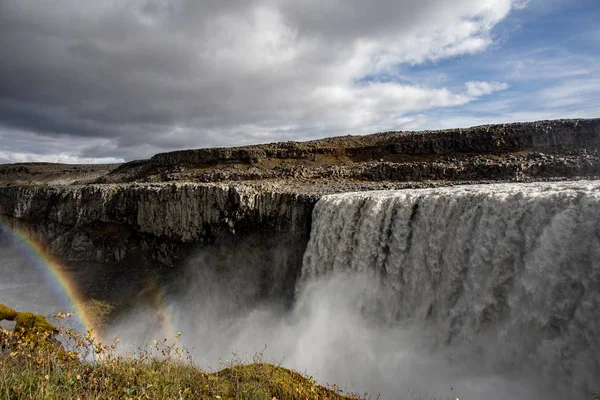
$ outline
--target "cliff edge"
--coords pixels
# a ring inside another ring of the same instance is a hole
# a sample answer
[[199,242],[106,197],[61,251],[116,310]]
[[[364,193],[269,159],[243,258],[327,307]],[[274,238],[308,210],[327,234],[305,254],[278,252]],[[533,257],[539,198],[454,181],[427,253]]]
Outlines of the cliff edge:
[[228,148],[188,150],[158,154],[150,159],[111,165],[67,165],[40,163],[0,165],[0,217],[8,230],[23,232],[58,257],[90,297],[129,296],[132,288],[151,274],[168,280],[178,273],[178,266],[200,251],[208,258],[205,263],[224,270],[242,265],[248,266],[249,279],[256,279],[257,296],[276,296],[291,299],[310,232],[312,209],[322,194],[364,190],[426,187],[481,182],[582,179],[600,177],[600,119],[581,119],[479,126],[471,128],[421,132],[389,132],[363,136],[346,136],[303,142],[291,142]]
[[238,147],[185,150],[158,154],[146,160],[134,161],[119,165],[85,166],[46,164],[16,164],[0,166],[0,186],[47,184],[101,184],[105,183],[212,182],[283,183],[282,190],[335,191],[360,190],[356,183],[369,183],[365,189],[377,187],[373,182],[403,183],[412,182],[524,181],[596,176],[600,173],[600,119],[577,119],[476,126],[471,128],[416,132],[388,132],[362,136],[343,136],[303,142],[286,142]]

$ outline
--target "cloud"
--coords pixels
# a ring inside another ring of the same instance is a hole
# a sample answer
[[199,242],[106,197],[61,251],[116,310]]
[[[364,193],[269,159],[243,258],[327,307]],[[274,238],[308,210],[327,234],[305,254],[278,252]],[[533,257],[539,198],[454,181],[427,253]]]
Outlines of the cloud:
[[514,2],[514,7],[517,9],[523,9],[529,6],[531,0],[518,0]]
[[[442,0],[363,1],[309,0],[275,2],[267,0],[221,2],[181,0],[138,0],[95,2],[65,0],[58,6],[51,0],[30,1],[4,0],[0,7],[0,124],[5,151],[19,153],[24,150],[5,133],[17,131],[52,139],[68,147],[71,137],[85,138],[87,145],[70,150],[78,157],[131,159],[150,156],[155,152],[179,148],[252,143],[394,129],[403,119],[405,113],[464,104],[503,88],[501,83],[469,82],[465,92],[427,84],[390,82],[361,83],[362,77],[393,73],[399,64],[416,65],[483,51],[493,42],[492,29],[510,13],[516,3],[512,0],[457,0],[451,4]],[[45,154],[42,148],[31,148],[31,154]]]
[[24,153],[0,151],[0,164],[36,162],[45,162],[67,164],[98,164],[117,163],[122,161],[122,159],[117,159],[108,157],[106,158],[99,158],[95,157],[91,158],[82,157],[66,153],[49,154],[44,155],[29,153]]
[[508,88],[507,83],[495,82],[469,81],[465,83],[467,95],[473,98],[475,98],[491,94],[496,91],[504,90]]
[[[0,150],[0,164],[9,163],[32,162],[84,163],[109,163],[122,162],[124,158],[117,156],[112,157],[100,155],[104,151],[86,157],[84,150],[90,146],[90,138],[65,135],[40,135],[33,132],[22,131],[13,129],[5,129],[0,127],[0,143],[4,144]],[[110,141],[105,139],[96,139],[95,142],[97,146],[104,148],[110,147]]]

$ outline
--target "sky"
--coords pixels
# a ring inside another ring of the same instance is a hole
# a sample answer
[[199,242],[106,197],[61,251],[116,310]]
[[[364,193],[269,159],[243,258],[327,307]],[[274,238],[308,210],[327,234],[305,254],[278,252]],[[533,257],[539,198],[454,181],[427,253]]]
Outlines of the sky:
[[37,161],[79,163],[119,162],[147,158],[157,153],[180,149],[305,140],[331,136],[399,130],[417,130],[466,127],[483,124],[565,118],[600,118],[600,4],[598,0],[343,0],[106,0],[102,1],[60,0],[0,0],[0,163]]

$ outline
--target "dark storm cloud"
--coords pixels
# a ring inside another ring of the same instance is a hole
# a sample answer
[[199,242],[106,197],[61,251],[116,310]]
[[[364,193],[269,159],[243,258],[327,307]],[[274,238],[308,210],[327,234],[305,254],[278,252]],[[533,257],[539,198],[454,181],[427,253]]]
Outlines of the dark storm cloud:
[[0,0],[0,138],[7,153],[26,151],[10,138],[16,132],[28,132],[63,140],[67,137],[87,138],[87,143],[70,151],[83,157],[140,158],[168,149],[296,139],[340,133],[365,133],[380,128],[391,129],[399,124],[398,116],[406,111],[463,104],[474,98],[467,93],[450,93],[445,89],[390,84],[355,85],[356,80],[401,62],[414,63],[482,50],[489,42],[489,30],[510,11],[512,0],[461,0],[449,5],[443,0],[365,1],[308,0],[279,2],[268,0],[220,2],[208,1],[131,0],[106,2]]

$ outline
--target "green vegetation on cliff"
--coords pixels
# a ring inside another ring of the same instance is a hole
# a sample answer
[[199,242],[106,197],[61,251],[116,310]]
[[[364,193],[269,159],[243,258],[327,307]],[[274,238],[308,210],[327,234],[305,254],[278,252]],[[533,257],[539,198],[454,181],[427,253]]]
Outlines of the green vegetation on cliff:
[[0,304],[0,320],[16,321],[15,330],[17,332],[21,332],[27,334],[38,332],[48,332],[53,333],[57,332],[57,328],[48,322],[44,316],[27,312],[18,312],[4,305]]
[[13,321],[15,320],[17,316],[17,312],[14,310],[1,304],[0,305],[0,321],[2,320],[6,320]]

